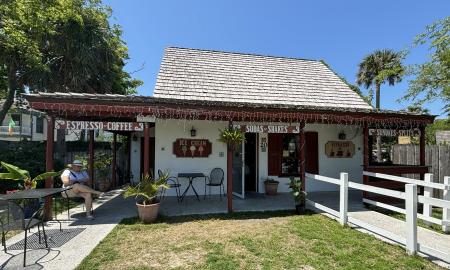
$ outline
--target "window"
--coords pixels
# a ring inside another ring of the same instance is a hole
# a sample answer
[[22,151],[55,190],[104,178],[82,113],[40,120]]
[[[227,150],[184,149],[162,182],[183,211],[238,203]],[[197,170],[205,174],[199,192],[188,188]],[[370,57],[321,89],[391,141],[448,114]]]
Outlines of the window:
[[292,175],[299,173],[298,158],[299,160],[298,151],[298,136],[293,134],[283,134],[282,143],[281,174],[285,174]]
[[36,133],[38,133],[43,134],[44,126],[44,119],[41,117],[36,117]]
[[284,176],[297,175],[299,174],[299,138],[298,134],[269,134],[268,147],[268,175],[280,175]]

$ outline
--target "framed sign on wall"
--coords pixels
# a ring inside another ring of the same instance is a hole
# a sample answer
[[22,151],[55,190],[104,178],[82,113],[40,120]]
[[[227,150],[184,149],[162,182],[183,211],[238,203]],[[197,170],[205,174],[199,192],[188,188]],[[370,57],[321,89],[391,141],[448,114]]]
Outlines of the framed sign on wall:
[[206,139],[181,139],[176,139],[176,140],[173,144],[173,154],[177,157],[187,157],[196,158],[196,157],[200,158],[209,157],[212,151],[212,144]]
[[355,146],[353,142],[349,141],[328,141],[325,146],[325,154],[330,158],[352,158],[355,152]]

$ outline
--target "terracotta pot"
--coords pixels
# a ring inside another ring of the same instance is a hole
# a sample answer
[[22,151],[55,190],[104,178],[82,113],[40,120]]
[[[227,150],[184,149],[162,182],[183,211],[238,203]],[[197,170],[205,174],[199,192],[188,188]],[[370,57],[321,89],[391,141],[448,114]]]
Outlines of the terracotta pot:
[[265,190],[267,195],[273,196],[277,195],[278,182],[265,182]]
[[158,215],[158,212],[160,203],[159,202],[157,203],[145,205],[137,203],[136,204],[138,211],[139,218],[145,223],[151,223],[155,221]]

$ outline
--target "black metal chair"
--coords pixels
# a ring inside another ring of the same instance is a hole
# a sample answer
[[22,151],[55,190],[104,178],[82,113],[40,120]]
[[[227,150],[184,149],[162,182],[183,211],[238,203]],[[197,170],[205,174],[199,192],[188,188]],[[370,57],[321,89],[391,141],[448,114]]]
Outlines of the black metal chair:
[[40,204],[37,210],[28,217],[25,217],[25,209],[20,205],[10,201],[0,200],[0,216],[0,224],[2,231],[2,244],[6,253],[6,234],[13,230],[23,230],[25,234],[24,239],[24,253],[23,266],[26,267],[26,261],[27,241],[28,233],[30,229],[36,226],[38,227],[38,235],[39,243],[41,243],[41,236],[40,227],[42,227],[43,236],[46,248],[48,249],[47,237],[45,232],[44,223],[44,217],[43,212],[44,208],[43,204]]
[[219,187],[220,191],[220,198],[222,201],[222,191],[223,189],[223,194],[225,197],[225,191],[223,182],[224,180],[224,171],[220,168],[215,168],[211,171],[210,175],[205,177],[205,188],[204,199],[206,199],[206,188],[208,185],[209,189],[209,196],[211,196],[211,187]]
[[[170,188],[175,188],[177,199],[178,202],[180,202],[181,193],[180,190],[181,185],[178,180],[178,177],[174,177],[170,176],[166,181],[166,183],[169,187]],[[165,195],[166,189],[163,189],[161,192],[161,199],[163,199]],[[163,176],[164,173],[159,169],[158,170],[158,175],[159,177]]]

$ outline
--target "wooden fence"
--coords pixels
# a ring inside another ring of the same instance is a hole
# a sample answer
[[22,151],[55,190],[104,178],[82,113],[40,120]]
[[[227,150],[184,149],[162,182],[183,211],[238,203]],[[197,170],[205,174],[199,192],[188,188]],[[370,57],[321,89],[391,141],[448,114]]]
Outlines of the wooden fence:
[[[312,201],[307,198],[306,202],[309,206],[323,211],[329,214],[343,225],[350,224],[363,228],[373,233],[380,235],[404,246],[408,254],[413,255],[419,252],[438,258],[450,264],[450,255],[447,251],[439,250],[438,246],[431,247],[418,243],[417,230],[417,220],[421,219],[431,223],[442,225],[443,231],[448,233],[450,229],[450,177],[446,176],[443,184],[434,183],[390,175],[373,173],[364,171],[364,175],[367,175],[399,182],[405,183],[405,192],[386,189],[349,181],[347,173],[341,173],[339,179],[306,173],[307,180],[320,181],[338,185],[340,190],[339,203],[339,212],[317,202]],[[348,192],[349,188],[378,194],[391,197],[405,201],[405,209],[373,201],[364,200],[364,202],[404,214],[406,215],[405,228],[405,237],[396,234],[381,228],[354,218],[348,215]],[[433,198],[429,192],[423,195],[418,195],[417,189],[420,186],[430,189],[441,189],[444,193],[444,199]],[[438,207],[443,209],[443,215],[441,220],[431,217],[431,207]],[[424,214],[418,213],[418,204],[424,204]]]
[[[443,183],[444,177],[450,175],[450,146],[446,145],[427,145],[425,149],[426,150],[425,159],[425,165],[430,167],[429,173],[434,174],[435,182],[439,183]],[[419,165],[419,145],[394,145],[391,150],[391,159],[394,164],[413,165]],[[419,175],[407,174],[403,176],[410,178],[419,179]],[[435,196],[442,197],[442,191],[435,190]]]

